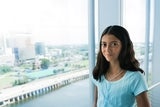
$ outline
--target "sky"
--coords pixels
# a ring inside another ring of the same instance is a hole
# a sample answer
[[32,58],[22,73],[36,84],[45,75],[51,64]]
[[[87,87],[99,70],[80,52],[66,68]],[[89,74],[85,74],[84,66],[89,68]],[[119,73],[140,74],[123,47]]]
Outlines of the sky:
[[128,0],[124,0],[125,2],[123,6],[124,6],[124,10],[123,8],[124,14],[122,15],[124,15],[123,19],[124,25],[128,31],[130,35],[132,41],[135,42],[144,42],[145,40],[145,25],[146,21],[145,18],[146,16],[145,11],[146,13],[145,6],[145,1],[147,0],[131,0],[133,1]]
[[87,43],[88,39],[88,24],[87,20],[88,18],[88,14],[86,10],[88,10],[87,4],[87,0],[0,0],[0,35],[12,36],[19,35],[28,35],[32,37],[34,41],[41,41],[46,42],[49,44],[76,44]]
[[[8,37],[9,36],[24,35],[28,35],[32,37],[35,42],[40,41],[45,42],[48,44],[52,44],[56,45],[63,44],[77,44],[88,43],[88,6],[87,1],[89,0],[0,0],[0,36],[4,35]],[[124,10],[124,24],[129,32],[132,40],[135,42],[144,42],[145,32],[145,5],[144,0],[138,0],[128,1],[126,0],[126,4],[122,5],[125,7]]]

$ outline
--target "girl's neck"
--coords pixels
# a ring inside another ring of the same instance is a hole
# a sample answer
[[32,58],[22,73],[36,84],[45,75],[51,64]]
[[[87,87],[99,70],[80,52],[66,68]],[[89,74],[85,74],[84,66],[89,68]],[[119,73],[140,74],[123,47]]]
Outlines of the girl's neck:
[[109,67],[108,72],[112,73],[110,74],[115,74],[119,72],[121,69],[120,65],[118,64],[110,64]]

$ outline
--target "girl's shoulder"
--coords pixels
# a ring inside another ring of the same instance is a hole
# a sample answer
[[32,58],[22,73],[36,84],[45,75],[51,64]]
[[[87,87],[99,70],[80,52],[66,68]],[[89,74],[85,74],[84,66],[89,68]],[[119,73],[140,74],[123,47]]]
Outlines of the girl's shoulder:
[[139,71],[132,71],[128,70],[126,73],[126,77],[131,78],[129,79],[133,79],[144,78],[144,74]]
[[139,71],[135,71],[127,70],[126,74],[127,73],[129,75],[136,76],[138,76],[145,75]]

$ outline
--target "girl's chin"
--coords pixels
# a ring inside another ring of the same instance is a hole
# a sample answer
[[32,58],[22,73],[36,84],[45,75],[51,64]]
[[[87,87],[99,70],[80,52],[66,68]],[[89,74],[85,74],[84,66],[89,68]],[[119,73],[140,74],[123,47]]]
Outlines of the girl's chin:
[[106,58],[106,59],[109,63],[111,60],[110,58]]

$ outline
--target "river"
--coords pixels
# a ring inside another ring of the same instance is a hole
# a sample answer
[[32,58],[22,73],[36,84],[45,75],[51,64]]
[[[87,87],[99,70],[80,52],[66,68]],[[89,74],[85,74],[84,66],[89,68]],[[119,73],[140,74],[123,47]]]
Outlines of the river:
[[89,90],[89,79],[84,79],[86,80],[81,80],[77,82],[71,84],[60,88],[56,90],[43,95],[22,101],[21,102],[5,106],[8,107],[89,107],[89,97],[90,99]]

